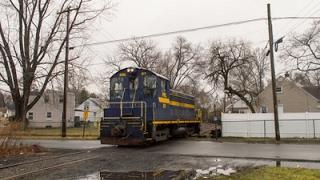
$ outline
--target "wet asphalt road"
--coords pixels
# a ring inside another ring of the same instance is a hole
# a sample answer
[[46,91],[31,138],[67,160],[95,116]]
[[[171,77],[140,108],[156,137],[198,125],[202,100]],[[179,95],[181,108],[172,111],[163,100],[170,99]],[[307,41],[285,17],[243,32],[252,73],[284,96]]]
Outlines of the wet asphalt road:
[[[300,144],[259,144],[237,143],[224,142],[224,143],[209,141],[174,140],[172,140],[140,150],[141,151],[172,155],[198,156],[209,157],[239,158],[258,159],[272,159],[303,161],[311,161],[320,162],[320,145],[308,144],[298,145]],[[105,145],[101,145],[99,141],[64,140],[27,140],[26,142],[33,144],[38,144],[47,148],[70,149],[80,149],[109,148],[115,146]]]
[[[46,140],[27,140],[26,142],[33,144],[38,144],[48,148],[48,152],[42,154],[40,158],[48,158],[48,160],[38,162],[5,169],[0,169],[1,178],[6,177],[14,177],[17,179],[101,179],[101,174],[113,174],[121,172],[130,172],[135,171],[144,173],[147,172],[157,172],[163,170],[175,171],[197,169],[206,169],[219,166],[229,168],[239,169],[248,167],[264,165],[276,165],[276,161],[270,159],[283,159],[300,160],[304,159],[315,162],[289,161],[277,161],[282,166],[316,168],[320,168],[320,145],[303,145],[283,144],[279,145],[271,144],[220,143],[205,141],[173,140],[161,143],[148,147],[120,147],[104,145],[100,145],[99,141],[82,141],[78,140],[74,141]],[[58,158],[52,158],[59,154],[75,153],[75,151],[80,153]],[[40,155],[32,155],[21,160],[23,162],[29,159],[37,159]],[[10,163],[11,159],[0,161],[0,164]],[[20,160],[16,158],[15,162],[19,162]]]

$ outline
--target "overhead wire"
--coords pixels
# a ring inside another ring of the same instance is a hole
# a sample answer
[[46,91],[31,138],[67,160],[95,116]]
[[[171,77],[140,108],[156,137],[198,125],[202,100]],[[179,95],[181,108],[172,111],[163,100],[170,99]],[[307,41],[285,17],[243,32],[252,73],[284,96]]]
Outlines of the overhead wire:
[[[195,28],[184,29],[180,30],[165,32],[161,33],[157,33],[146,35],[138,36],[131,38],[125,38],[112,40],[96,42],[83,44],[84,45],[77,45],[73,47],[86,46],[95,46],[99,45],[108,44],[119,42],[122,42],[131,40],[135,38],[139,39],[144,38],[148,38],[165,36],[183,33],[187,33],[192,32],[203,30],[218,28],[229,26],[244,24],[254,22],[267,20],[267,18],[254,18],[256,19],[252,19],[239,21],[227,23],[215,25],[201,27]],[[276,20],[296,19],[320,19],[320,17],[298,17],[294,16],[292,17],[276,17],[271,19]]]
[[[317,3],[317,0],[313,0],[311,1],[307,4],[308,5],[303,6],[300,10],[295,16],[306,16],[308,12],[310,12],[311,9],[312,11],[312,5],[310,10],[309,7],[309,6],[313,4],[313,2],[315,2],[316,1]],[[285,30],[281,33],[279,34],[282,34],[286,32],[292,27],[296,25],[296,22],[291,23],[293,24],[289,23],[287,23],[281,24],[283,25],[279,28],[281,32],[281,29],[283,29]],[[304,12],[306,11],[307,13]],[[289,25],[290,24],[292,25]]]
[[[313,8],[309,10],[308,10],[306,14],[303,15],[306,17],[312,17],[314,15],[318,12],[319,12],[320,8],[320,1],[318,1],[318,3],[313,6]],[[282,36],[286,36],[287,35],[291,32],[293,31],[306,22],[307,21],[303,20],[301,21],[300,21],[294,24],[291,28],[289,27],[290,28],[286,31],[285,32]]]

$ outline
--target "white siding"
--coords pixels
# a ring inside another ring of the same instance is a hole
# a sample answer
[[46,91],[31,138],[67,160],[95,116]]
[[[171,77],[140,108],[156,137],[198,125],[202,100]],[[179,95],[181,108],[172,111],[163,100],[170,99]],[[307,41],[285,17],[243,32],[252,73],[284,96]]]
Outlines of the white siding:
[[80,121],[83,121],[83,113],[85,104],[88,103],[89,107],[89,115],[87,120],[90,122],[99,122],[103,116],[103,108],[102,108],[95,103],[91,98],[89,98],[77,107],[76,106],[75,115],[76,116],[80,117]]
[[[45,103],[45,97],[44,99],[44,94],[29,112],[33,112],[33,119],[29,121],[29,127],[42,128],[50,126],[51,127],[61,127],[62,118],[63,102],[60,102],[59,99],[62,94],[63,93],[57,92],[49,91],[45,93],[45,94],[49,96],[49,101]],[[68,93],[67,106],[67,126],[69,127],[73,127],[74,125],[74,113],[75,101],[75,97],[74,93]],[[47,113],[51,111],[51,118],[47,118]]]

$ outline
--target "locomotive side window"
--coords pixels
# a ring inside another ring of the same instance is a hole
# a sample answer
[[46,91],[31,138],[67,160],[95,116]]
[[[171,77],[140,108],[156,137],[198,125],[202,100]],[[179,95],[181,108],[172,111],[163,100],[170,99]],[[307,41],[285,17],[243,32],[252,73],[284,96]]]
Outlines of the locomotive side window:
[[157,80],[155,76],[153,75],[146,75],[144,78],[144,83],[143,81],[144,87],[144,92],[145,96],[149,96],[150,97],[154,96],[154,93],[156,89],[156,85],[157,81],[155,80]]
[[161,91],[162,93],[166,93],[166,84],[165,80],[161,80]]
[[111,80],[111,89],[110,93],[111,93],[110,95],[112,100],[117,99],[121,99],[123,88],[123,77],[116,77],[112,79]]

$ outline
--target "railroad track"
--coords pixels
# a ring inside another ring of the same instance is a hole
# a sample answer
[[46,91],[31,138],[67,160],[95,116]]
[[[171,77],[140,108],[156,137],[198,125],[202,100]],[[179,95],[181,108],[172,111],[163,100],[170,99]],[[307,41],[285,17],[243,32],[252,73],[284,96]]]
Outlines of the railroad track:
[[0,170],[6,169],[19,166],[21,165],[30,164],[42,161],[49,160],[57,158],[60,158],[72,155],[82,154],[83,153],[87,153],[85,152],[76,152],[72,153],[69,153],[61,155],[45,158],[40,158],[35,160],[27,161],[11,164],[2,166],[0,166]]
[[[38,163],[49,162],[47,161],[60,159],[67,158],[64,162],[54,164],[39,168],[35,170],[35,169],[16,174],[12,175],[9,175],[5,177],[0,177],[0,180],[16,179],[30,175],[39,173],[43,171],[55,169],[72,164],[90,160],[95,159],[99,157],[99,155],[95,155],[91,157],[88,157],[80,158],[82,154],[88,154],[87,150],[86,152],[82,151],[80,152],[68,153],[66,154],[44,158],[28,161],[12,164],[0,167],[0,173],[1,175],[1,170],[7,170],[16,169],[20,167],[21,166],[27,165],[31,165],[32,167]],[[67,159],[71,157],[76,159]]]

